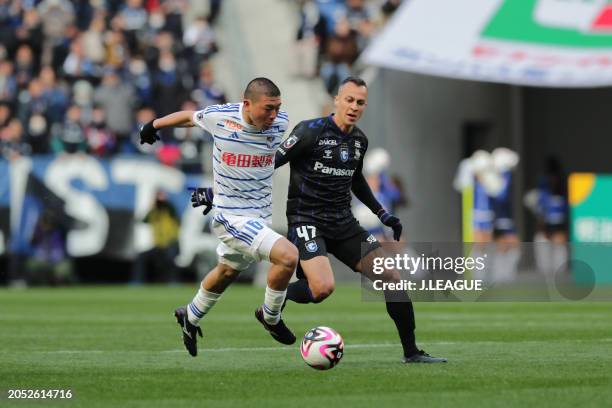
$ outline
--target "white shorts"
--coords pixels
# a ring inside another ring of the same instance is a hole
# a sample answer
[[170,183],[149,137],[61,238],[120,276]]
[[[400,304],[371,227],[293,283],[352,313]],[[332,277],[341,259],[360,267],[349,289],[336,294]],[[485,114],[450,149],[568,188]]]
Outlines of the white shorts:
[[217,212],[213,218],[212,229],[214,233],[221,241],[216,250],[219,262],[229,266],[238,271],[247,269],[251,263],[263,260],[270,261],[270,253],[273,246],[277,240],[283,237],[271,229],[268,222],[260,218],[254,218],[231,215],[227,215]]

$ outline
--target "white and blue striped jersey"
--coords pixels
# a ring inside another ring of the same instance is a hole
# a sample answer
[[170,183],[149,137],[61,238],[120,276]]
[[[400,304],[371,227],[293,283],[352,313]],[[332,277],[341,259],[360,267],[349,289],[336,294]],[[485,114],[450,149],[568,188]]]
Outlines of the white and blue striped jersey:
[[272,181],[275,153],[281,143],[284,134],[288,127],[288,117],[286,112],[280,110],[271,127],[262,131],[245,122],[242,116],[243,103],[231,103],[222,105],[212,105],[194,113],[193,122],[210,133],[214,139],[213,159],[214,187],[215,194],[213,206],[217,213],[245,216],[270,220],[272,208]]

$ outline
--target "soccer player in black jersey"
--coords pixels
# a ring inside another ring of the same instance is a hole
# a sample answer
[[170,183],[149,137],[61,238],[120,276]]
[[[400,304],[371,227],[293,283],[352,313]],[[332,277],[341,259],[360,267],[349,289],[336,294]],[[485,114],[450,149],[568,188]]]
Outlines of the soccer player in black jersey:
[[[287,299],[299,303],[320,303],[334,291],[334,278],[328,254],[332,254],[354,271],[362,273],[369,279],[373,277],[367,265],[371,265],[371,259],[386,256],[375,237],[362,228],[351,212],[351,191],[387,226],[392,228],[395,241],[400,239],[402,228],[400,220],[387,212],[375,198],[362,173],[363,159],[368,147],[368,138],[356,125],[366,108],[368,90],[365,82],[361,78],[350,77],[342,82],[334,102],[334,115],[300,122],[277,151],[275,159],[275,168],[290,162],[290,181],[287,206],[288,238],[298,247],[300,260],[297,272],[298,280],[290,284],[287,290]],[[397,328],[403,349],[403,361],[407,363],[427,363],[446,362],[446,359],[433,357],[417,348],[414,334],[415,324],[413,305],[406,292],[402,291],[385,292],[386,308]],[[399,274],[392,270],[384,272],[382,279],[389,281],[399,281]],[[195,205],[208,205],[203,196],[196,191],[192,197]]]

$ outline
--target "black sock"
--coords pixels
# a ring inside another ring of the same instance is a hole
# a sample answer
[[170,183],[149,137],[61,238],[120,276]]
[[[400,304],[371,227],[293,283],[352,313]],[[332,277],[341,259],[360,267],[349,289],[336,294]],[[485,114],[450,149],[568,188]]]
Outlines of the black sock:
[[312,296],[312,294],[308,285],[308,281],[305,279],[298,279],[298,280],[288,285],[286,299],[291,300],[295,302],[304,304],[309,303],[314,303],[315,301]]
[[385,292],[385,296],[388,301],[386,303],[386,308],[389,315],[393,320],[396,326],[402,345],[404,353],[404,356],[409,357],[417,353],[418,349],[416,345],[415,336],[415,321],[413,305],[405,292],[394,292],[388,296]]

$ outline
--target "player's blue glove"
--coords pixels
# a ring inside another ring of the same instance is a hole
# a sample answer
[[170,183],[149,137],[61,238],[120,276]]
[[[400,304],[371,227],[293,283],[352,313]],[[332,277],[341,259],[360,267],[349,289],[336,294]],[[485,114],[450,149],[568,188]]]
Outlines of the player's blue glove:
[[386,226],[392,228],[393,232],[393,236],[394,240],[399,241],[400,239],[403,227],[399,219],[393,215],[388,213],[386,210],[382,209],[378,211],[377,215],[381,222]]
[[209,187],[210,188],[189,188],[192,192],[191,197],[192,207],[206,206],[203,212],[204,215],[211,211],[213,203],[214,195],[213,189]]
[[152,120],[141,127],[140,132],[140,145],[145,143],[153,145],[157,141],[161,139],[157,133],[157,129],[153,127],[153,120]]

